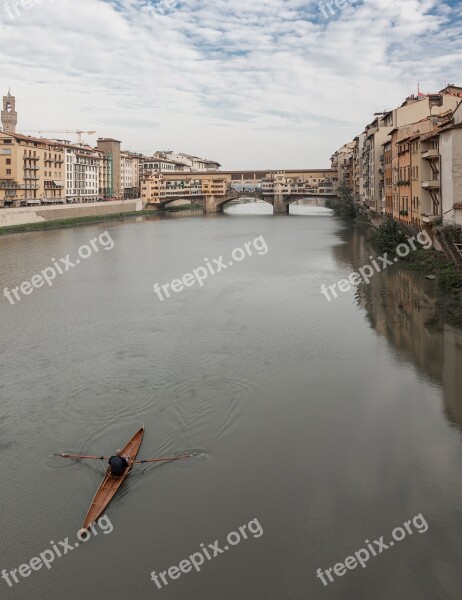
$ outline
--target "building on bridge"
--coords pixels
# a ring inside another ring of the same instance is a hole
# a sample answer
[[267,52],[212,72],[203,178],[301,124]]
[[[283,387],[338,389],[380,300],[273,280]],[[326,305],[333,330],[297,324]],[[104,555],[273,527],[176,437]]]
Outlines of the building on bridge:
[[221,212],[226,203],[251,194],[256,198],[271,204],[275,213],[289,213],[289,204],[305,197],[327,197],[336,195],[337,183],[337,172],[332,170],[292,172],[281,171],[265,173],[267,177],[262,180],[252,179],[254,187],[252,193],[242,188],[243,176],[248,177],[249,173],[239,173],[240,179],[235,178],[236,172],[221,172],[214,175],[210,173],[172,173],[146,172],[141,181],[141,198],[145,204],[160,208],[176,200],[187,200],[201,202],[204,208],[204,212]]
[[228,190],[228,179],[221,177],[217,177],[194,174],[190,176],[186,176],[178,174],[174,177],[169,177],[162,173],[156,172],[151,172],[144,175],[141,181],[141,197],[144,203],[151,204],[165,204],[172,199],[173,200],[185,199],[194,202],[194,198],[201,198],[205,196],[225,197]]
[[291,196],[298,195],[303,197],[312,196],[332,196],[336,194],[337,186],[337,179],[335,176],[322,178],[320,177],[306,179],[302,177],[289,177],[284,173],[280,173],[265,179],[261,182],[261,189],[262,195],[270,195],[279,194]]

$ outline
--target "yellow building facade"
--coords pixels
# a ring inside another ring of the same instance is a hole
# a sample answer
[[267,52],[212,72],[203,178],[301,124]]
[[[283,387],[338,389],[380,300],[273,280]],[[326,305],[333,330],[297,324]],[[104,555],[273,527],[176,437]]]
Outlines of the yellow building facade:
[[65,202],[64,183],[64,148],[55,142],[8,132],[0,132],[0,206],[10,206],[17,207],[23,205],[48,204]]

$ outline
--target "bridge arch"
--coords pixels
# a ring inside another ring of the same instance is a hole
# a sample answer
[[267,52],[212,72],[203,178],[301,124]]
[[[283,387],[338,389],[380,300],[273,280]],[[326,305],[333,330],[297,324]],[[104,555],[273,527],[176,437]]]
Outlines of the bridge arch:
[[152,206],[156,206],[160,208],[163,208],[167,206],[171,203],[181,200],[187,201],[191,203],[198,203],[203,204],[203,196],[193,197],[189,196],[177,196],[165,199],[160,200],[160,202],[152,203]]
[[256,192],[241,192],[235,191],[231,189],[228,196],[225,198],[220,199],[218,196],[216,200],[216,205],[219,210],[222,211],[225,205],[233,201],[243,197],[251,197],[257,199],[264,199],[261,194],[262,193]]

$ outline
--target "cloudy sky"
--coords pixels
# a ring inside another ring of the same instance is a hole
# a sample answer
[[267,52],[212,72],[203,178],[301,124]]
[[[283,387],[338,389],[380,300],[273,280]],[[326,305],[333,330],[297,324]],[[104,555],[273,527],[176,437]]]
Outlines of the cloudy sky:
[[0,0],[0,92],[5,93],[10,85],[17,98],[20,131],[46,129],[95,129],[98,135],[120,138],[125,148],[149,154],[158,149],[171,149],[200,155],[221,162],[224,168],[325,168],[333,151],[360,132],[375,112],[396,107],[420,85],[424,92],[438,91],[448,82],[462,85],[462,21],[460,0],[338,0],[341,10],[332,2],[332,11],[319,9],[318,0],[29,0]]

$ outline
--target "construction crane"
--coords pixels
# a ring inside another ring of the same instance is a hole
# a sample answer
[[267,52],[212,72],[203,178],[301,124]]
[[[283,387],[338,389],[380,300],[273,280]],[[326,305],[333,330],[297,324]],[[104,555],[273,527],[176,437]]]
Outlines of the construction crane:
[[71,130],[25,130],[29,133],[40,133],[38,134],[47,133],[69,133],[76,134],[78,137],[78,143],[81,144],[82,142],[82,134],[92,135],[96,134],[96,131]]

